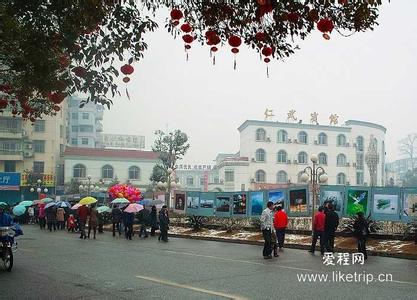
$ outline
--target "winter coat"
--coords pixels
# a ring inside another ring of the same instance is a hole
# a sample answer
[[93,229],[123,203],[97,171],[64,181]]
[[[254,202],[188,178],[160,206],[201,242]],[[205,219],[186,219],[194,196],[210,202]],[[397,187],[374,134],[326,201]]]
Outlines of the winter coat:
[[69,216],[67,220],[67,228],[75,228],[75,220],[74,216]]
[[138,220],[139,224],[145,225],[149,225],[150,221],[150,213],[148,209],[145,208],[140,211],[139,210],[138,216]]
[[261,226],[261,230],[267,229],[271,229],[272,228],[273,220],[273,214],[272,210],[267,207],[267,208],[263,210],[263,211],[260,218]]
[[43,204],[41,207],[40,205],[38,217],[41,218],[45,218],[45,209]]
[[123,224],[126,226],[128,226],[133,225],[134,221],[134,213],[123,212],[123,217],[122,215],[123,220]]
[[50,207],[45,210],[45,211],[47,222],[56,222],[56,209],[54,207]]
[[155,210],[153,210],[150,212],[149,219],[150,226],[155,227],[159,226],[158,225],[157,211]]
[[314,223],[313,230],[316,231],[324,231],[325,229],[325,224],[326,216],[324,212],[317,212],[314,218]]
[[159,213],[159,218],[160,228],[164,230],[164,229],[167,230],[169,229],[169,225],[170,221],[169,218],[168,213],[167,211],[162,209]]
[[325,222],[325,231],[329,233],[333,233],[334,234],[339,224],[339,217],[337,213],[332,210],[330,210],[326,213]]
[[111,214],[112,218],[112,222],[114,223],[118,223],[121,222],[122,218],[122,212],[119,207],[114,207],[112,210]]
[[56,215],[57,221],[62,222],[66,219],[64,219],[65,215],[65,210],[62,208],[58,208],[57,211]]
[[96,208],[92,208],[90,209],[90,213],[89,226],[92,227],[96,227],[98,223],[98,213]]
[[77,210],[77,213],[80,220],[80,221],[85,222],[86,222],[89,212],[88,208],[87,207],[83,205],[84,206],[80,206]]
[[284,229],[287,227],[288,223],[288,218],[286,213],[282,210],[278,211],[277,211],[274,216],[274,228],[277,229]]
[[369,229],[366,220],[363,218],[357,218],[355,221],[353,226],[354,230],[354,236],[358,238],[358,239],[362,239],[369,235]]

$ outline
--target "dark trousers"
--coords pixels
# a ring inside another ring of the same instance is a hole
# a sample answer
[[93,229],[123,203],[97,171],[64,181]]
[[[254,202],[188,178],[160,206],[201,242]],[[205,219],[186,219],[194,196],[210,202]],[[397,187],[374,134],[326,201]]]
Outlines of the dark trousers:
[[51,231],[52,231],[52,227],[55,232],[56,228],[56,222],[52,221],[48,221],[47,224],[48,230]]
[[155,232],[157,228],[158,230],[158,227],[154,226],[152,226],[151,229],[151,233],[150,234],[151,236],[155,236]]
[[168,229],[163,227],[161,228],[160,229],[160,234],[158,239],[160,240],[162,239],[164,241],[168,241]]
[[84,220],[80,220],[79,223],[80,234],[80,238],[86,238],[86,234],[85,229],[86,221]]
[[95,226],[89,226],[88,231],[88,238],[90,238],[90,234],[92,229],[93,229],[93,237],[95,240],[96,236],[96,231],[97,227]]
[[325,245],[326,251],[330,252],[334,252],[334,248],[335,232],[330,232],[326,231],[325,234]]
[[46,221],[45,217],[40,217],[39,220],[40,229],[45,229]]
[[271,229],[264,229],[262,230],[264,241],[263,256],[266,257],[266,256],[270,256],[272,251],[272,236]]
[[127,239],[131,240],[132,239],[133,229],[133,224],[128,224],[130,225],[125,225],[125,235],[126,239]]
[[310,249],[313,254],[315,251],[316,245],[316,241],[317,243],[318,238],[320,238],[320,248],[321,254],[324,254],[325,250],[325,243],[324,232],[322,231],[316,231],[316,229],[313,233],[313,235],[311,249]]
[[277,243],[279,248],[283,248],[284,244],[285,236],[285,229],[276,229]]
[[58,221],[58,227],[57,225],[58,229],[64,230],[65,228],[65,221]]
[[147,236],[148,238],[148,233],[146,229],[146,225],[142,224],[140,228],[139,235],[140,238],[142,236],[142,232],[146,238]]
[[364,258],[367,259],[366,244],[366,238],[362,237],[363,238],[358,238],[358,251],[359,253],[363,253],[364,254]]
[[112,233],[113,231],[113,236],[115,236],[116,229],[117,229],[120,237],[121,233],[121,226],[120,222],[113,222]]
[[103,223],[100,223],[98,226],[98,233],[103,233]]

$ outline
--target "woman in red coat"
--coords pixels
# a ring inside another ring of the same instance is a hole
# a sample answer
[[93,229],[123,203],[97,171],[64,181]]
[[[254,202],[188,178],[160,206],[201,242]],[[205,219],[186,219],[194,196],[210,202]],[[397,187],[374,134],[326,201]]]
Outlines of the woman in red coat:
[[286,228],[288,224],[288,217],[284,210],[283,211],[281,206],[277,206],[277,211],[274,216],[274,227],[276,232],[277,238],[278,247],[281,252],[284,244],[285,234],[285,232]]

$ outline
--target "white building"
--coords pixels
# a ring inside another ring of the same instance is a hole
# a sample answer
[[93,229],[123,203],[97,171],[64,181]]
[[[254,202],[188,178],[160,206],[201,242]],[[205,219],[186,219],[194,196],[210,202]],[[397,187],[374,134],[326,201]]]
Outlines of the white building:
[[417,167],[417,158],[414,158],[412,161],[411,158],[403,158],[405,159],[400,159],[393,162],[389,163],[386,164],[386,171],[387,173],[386,177],[386,181],[387,180],[389,184],[390,182],[395,185],[402,186],[404,180],[407,172],[412,170]]
[[154,166],[158,161],[158,154],[151,151],[125,150],[82,148],[66,147],[64,154],[65,168],[65,183],[68,185],[73,178],[83,183],[88,183],[87,176],[91,176],[91,183],[94,184],[101,181],[107,185],[115,179],[122,183],[130,183],[135,186],[142,188],[146,188],[150,183],[150,177]]
[[224,191],[253,190],[261,188],[272,188],[300,182],[299,177],[307,166],[311,165],[310,154],[316,154],[319,158],[319,165],[324,168],[329,177],[328,184],[353,185],[370,185],[370,172],[365,159],[372,136],[376,142],[378,160],[375,177],[376,186],[385,186],[385,138],[386,128],[377,124],[362,121],[350,120],[341,126],[327,126],[310,124],[247,120],[238,129],[240,133],[240,151],[236,154],[227,155],[217,160],[215,168]]
[[179,163],[175,168],[175,177],[181,185],[183,190],[192,191],[213,191],[219,183],[219,179],[218,174],[214,168],[214,166],[209,164],[195,164]]

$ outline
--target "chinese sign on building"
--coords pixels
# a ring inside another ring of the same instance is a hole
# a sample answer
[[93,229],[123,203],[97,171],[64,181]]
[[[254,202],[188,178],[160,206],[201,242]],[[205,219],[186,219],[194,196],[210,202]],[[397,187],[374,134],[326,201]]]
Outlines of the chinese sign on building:
[[178,170],[211,170],[212,168],[212,166],[210,165],[201,165],[179,164],[181,165],[177,165],[174,167]]
[[18,191],[20,188],[20,173],[8,172],[0,172],[0,190],[11,190]]
[[[41,185],[47,187],[54,187],[55,182],[54,181],[54,175],[50,174],[45,174],[35,175],[28,173],[22,173],[21,178],[21,186],[28,186],[35,185],[38,179],[41,179]],[[32,176],[33,178],[30,177]]]
[[117,148],[138,149],[144,149],[145,147],[145,136],[131,135],[107,134],[104,134],[103,139],[104,147],[109,148]]

